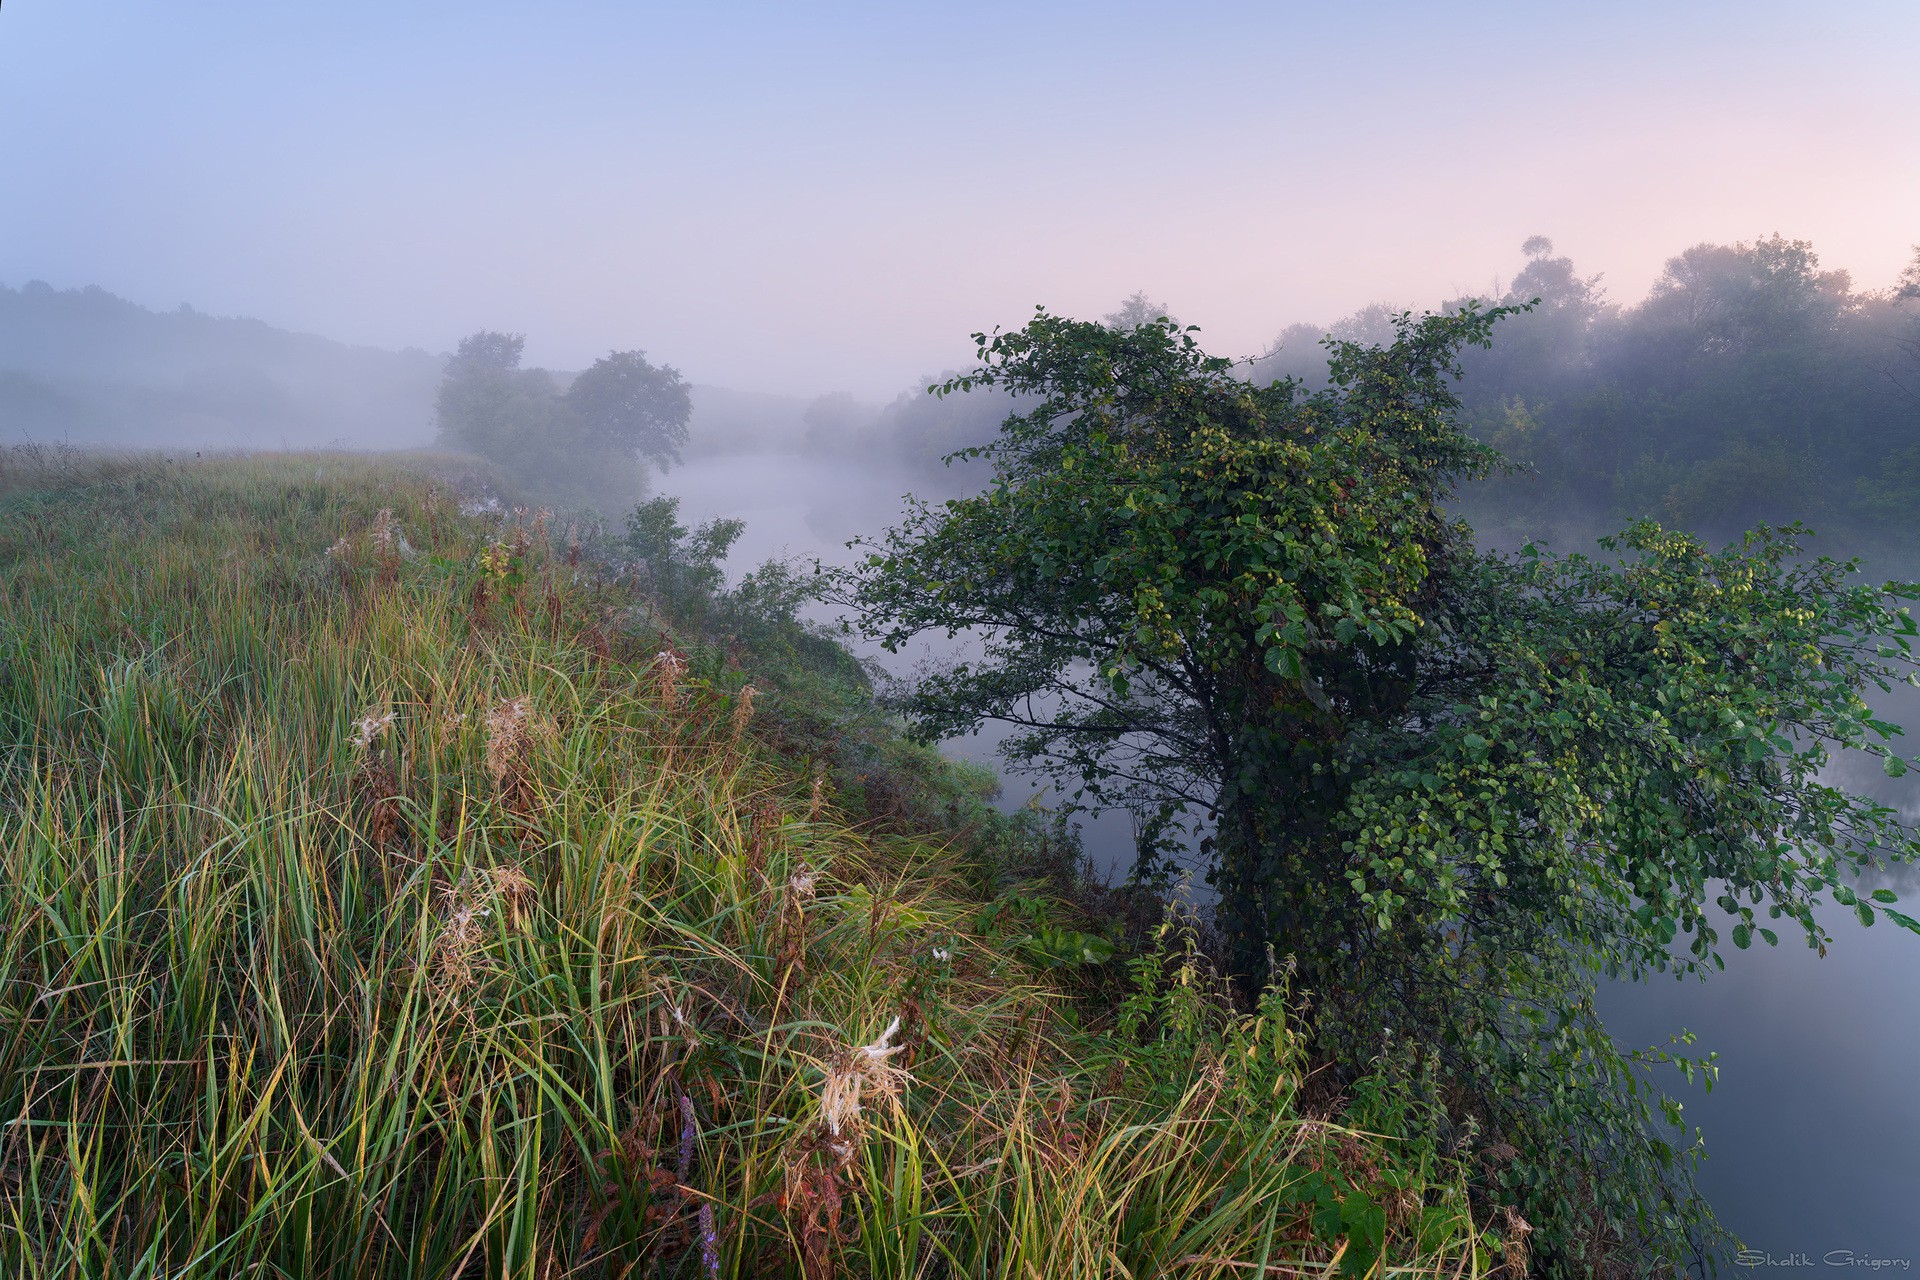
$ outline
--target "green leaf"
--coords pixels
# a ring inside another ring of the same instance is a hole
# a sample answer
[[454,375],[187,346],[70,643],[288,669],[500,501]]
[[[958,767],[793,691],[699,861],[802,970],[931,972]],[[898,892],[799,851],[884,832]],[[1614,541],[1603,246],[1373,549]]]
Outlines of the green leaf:
[[1342,1274],[1350,1276],[1367,1275],[1380,1253],[1385,1233],[1385,1211],[1363,1192],[1356,1190],[1347,1196],[1340,1206],[1340,1220],[1347,1230],[1348,1248],[1342,1259]]
[[1267,649],[1265,658],[1268,669],[1277,675],[1290,680],[1299,680],[1305,672],[1298,653],[1291,648],[1276,646]]
[[1734,926],[1731,932],[1732,939],[1736,947],[1743,950],[1750,946],[1751,938],[1751,931],[1748,926],[1743,923]]
[[1886,775],[1893,778],[1903,777],[1908,771],[1908,765],[1902,758],[1896,755],[1888,754],[1883,761],[1883,769]]
[[1898,895],[1890,889],[1881,888],[1873,890],[1870,896],[1874,902],[1886,904],[1896,903],[1899,899]]

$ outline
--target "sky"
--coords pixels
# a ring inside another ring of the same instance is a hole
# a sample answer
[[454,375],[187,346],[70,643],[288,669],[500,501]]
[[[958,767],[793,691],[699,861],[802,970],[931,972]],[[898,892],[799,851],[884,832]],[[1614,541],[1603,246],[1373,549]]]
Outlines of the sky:
[[577,369],[610,349],[642,348],[697,381],[752,390],[885,396],[967,358],[973,330],[1020,324],[1036,304],[1091,318],[1144,289],[1226,355],[1256,354],[1293,321],[1329,322],[1374,300],[1416,306],[1491,287],[1521,266],[1520,241],[1543,233],[1622,302],[1642,297],[1666,258],[1691,244],[1778,234],[1805,239],[1867,287],[1891,283],[1920,235],[1920,3],[1876,3],[1297,3],[737,4],[250,3],[9,0],[0,19],[0,283],[96,284],[148,306],[243,315],[356,343],[444,351],[478,327],[526,333],[528,362]]

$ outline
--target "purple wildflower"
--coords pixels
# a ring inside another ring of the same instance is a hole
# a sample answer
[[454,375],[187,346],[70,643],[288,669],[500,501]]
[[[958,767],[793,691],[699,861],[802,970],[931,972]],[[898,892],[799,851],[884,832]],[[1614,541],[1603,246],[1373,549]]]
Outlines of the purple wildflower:
[[698,1219],[701,1235],[701,1250],[703,1265],[710,1280],[718,1280],[720,1269],[717,1234],[712,1204],[703,1200],[698,1209]]

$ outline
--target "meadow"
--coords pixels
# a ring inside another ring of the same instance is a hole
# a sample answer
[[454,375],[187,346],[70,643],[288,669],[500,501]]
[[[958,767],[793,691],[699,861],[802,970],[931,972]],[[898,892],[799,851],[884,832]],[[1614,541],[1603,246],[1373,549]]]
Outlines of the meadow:
[[[822,704],[817,682],[756,676],[769,662],[678,617],[625,568],[606,534],[550,514],[476,502],[477,467],[437,456],[103,457],[13,450],[0,475],[0,1265],[21,1277],[405,1276],[1202,1277],[1525,1274],[1525,1225],[1474,1191],[1501,1151],[1404,1139],[1424,1102],[1417,1068],[1394,1062],[1337,1095],[1318,1086],[1290,1031],[1287,991],[1237,1005],[1212,974],[1199,924],[1171,910],[1112,954],[1060,955],[1059,938],[1097,937],[1103,924],[1052,891],[1032,825],[993,815],[975,776]],[[839,734],[875,761],[856,779]]]

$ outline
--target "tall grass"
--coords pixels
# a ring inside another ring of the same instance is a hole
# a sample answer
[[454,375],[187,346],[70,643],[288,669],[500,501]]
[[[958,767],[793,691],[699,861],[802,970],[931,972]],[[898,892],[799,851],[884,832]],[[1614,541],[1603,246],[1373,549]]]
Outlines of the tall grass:
[[1233,1014],[1177,939],[1137,961],[1133,995],[1119,1016],[984,927],[958,845],[845,823],[808,766],[758,741],[743,678],[689,638],[660,631],[632,590],[583,562],[546,520],[464,514],[454,490],[415,471],[335,455],[211,460],[21,458],[0,474],[0,1267],[29,1277],[755,1275],[1032,1277],[1488,1274],[1498,1243],[1472,1222],[1459,1163],[1302,1112],[1302,1076],[1277,992],[1254,1015]]

